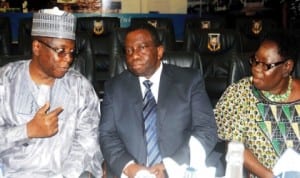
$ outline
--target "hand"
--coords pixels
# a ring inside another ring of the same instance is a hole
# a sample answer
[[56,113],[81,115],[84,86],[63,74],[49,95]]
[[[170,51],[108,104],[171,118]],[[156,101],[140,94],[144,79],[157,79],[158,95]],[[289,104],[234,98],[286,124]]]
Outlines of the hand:
[[147,170],[147,168],[141,165],[135,163],[131,163],[133,164],[130,164],[125,168],[123,172],[125,172],[123,173],[129,177],[127,178],[134,178],[138,171],[143,170]]
[[44,106],[39,109],[32,120],[27,123],[27,134],[29,138],[41,138],[50,137],[54,135],[58,132],[58,115],[64,110],[60,107],[59,107],[48,113],[46,112],[48,111],[50,107],[50,103],[48,101]]
[[165,178],[165,172],[164,174],[165,169],[164,165],[161,163],[157,164],[155,164],[155,165],[149,168],[150,172],[156,176],[156,178]]
[[270,170],[268,170],[264,176],[264,177],[261,178],[274,178],[273,172]]

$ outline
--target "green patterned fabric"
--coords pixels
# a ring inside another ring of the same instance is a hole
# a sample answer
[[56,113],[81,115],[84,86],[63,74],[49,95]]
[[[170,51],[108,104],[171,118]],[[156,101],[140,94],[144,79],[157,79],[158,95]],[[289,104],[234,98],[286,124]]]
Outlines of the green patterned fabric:
[[[268,103],[265,98],[261,93],[257,92],[257,97],[259,98],[259,102],[257,103],[257,107],[261,116],[261,120],[257,120],[257,124],[271,143],[275,151],[278,156],[282,155],[284,151],[288,148],[292,148],[300,153],[300,141],[299,143],[300,137],[299,130],[300,120],[299,116],[300,110],[300,102],[290,103]],[[253,88],[254,92],[257,89]]]
[[289,103],[273,103],[263,96],[261,92],[257,90],[253,87],[249,77],[247,77],[228,87],[214,109],[218,130],[218,134],[220,138],[229,141],[233,140],[243,142],[246,148],[250,149],[262,164],[267,168],[272,169],[280,156],[287,147],[292,147],[300,153],[299,135],[300,113],[300,101]]

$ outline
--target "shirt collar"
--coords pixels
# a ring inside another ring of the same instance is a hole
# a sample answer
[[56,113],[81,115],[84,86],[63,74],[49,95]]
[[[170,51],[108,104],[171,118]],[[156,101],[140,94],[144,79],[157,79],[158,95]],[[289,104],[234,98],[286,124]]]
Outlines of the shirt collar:
[[162,74],[163,65],[161,62],[159,67],[152,76],[148,79],[142,76],[139,77],[139,80],[143,96],[144,96],[145,92],[145,85],[144,87],[143,83],[145,80],[149,80],[153,83],[151,87],[151,90],[157,102],[158,100],[158,92],[160,80],[161,72]]

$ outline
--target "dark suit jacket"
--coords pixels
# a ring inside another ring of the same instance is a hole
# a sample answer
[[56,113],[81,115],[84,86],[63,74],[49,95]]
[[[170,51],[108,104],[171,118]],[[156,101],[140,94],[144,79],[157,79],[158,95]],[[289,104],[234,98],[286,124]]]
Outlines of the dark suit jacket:
[[[157,108],[157,121],[158,137],[160,152],[163,158],[170,157],[180,164],[185,163],[189,163],[189,152],[188,143],[191,135],[195,136],[202,143],[205,148],[207,155],[211,152],[217,141],[216,126],[213,111],[208,97],[205,90],[204,81],[199,71],[191,69],[181,68],[169,65],[164,65],[163,68],[160,81]],[[115,175],[120,176],[125,165],[131,160],[133,160],[140,164],[146,165],[146,145],[144,133],[144,128],[142,112],[143,103],[142,100],[143,97],[141,91],[138,77],[126,70],[126,71],[106,82],[103,102],[101,108],[100,139],[100,143],[104,158]]]

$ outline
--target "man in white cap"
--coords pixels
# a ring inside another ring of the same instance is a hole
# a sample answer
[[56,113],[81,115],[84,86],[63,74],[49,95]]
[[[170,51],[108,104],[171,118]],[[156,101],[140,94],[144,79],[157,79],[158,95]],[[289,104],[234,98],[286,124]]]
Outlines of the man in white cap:
[[57,9],[45,9],[33,14],[32,37],[32,59],[11,63],[1,68],[0,69],[0,163],[4,177],[13,178],[55,178],[77,178],[84,172],[92,173],[97,178],[102,176],[101,164],[103,160],[99,145],[97,140],[98,134],[97,133],[100,116],[100,105],[99,100],[92,86],[84,76],[70,67],[73,60],[73,54],[75,46],[75,29],[76,19],[72,14],[61,11]]

